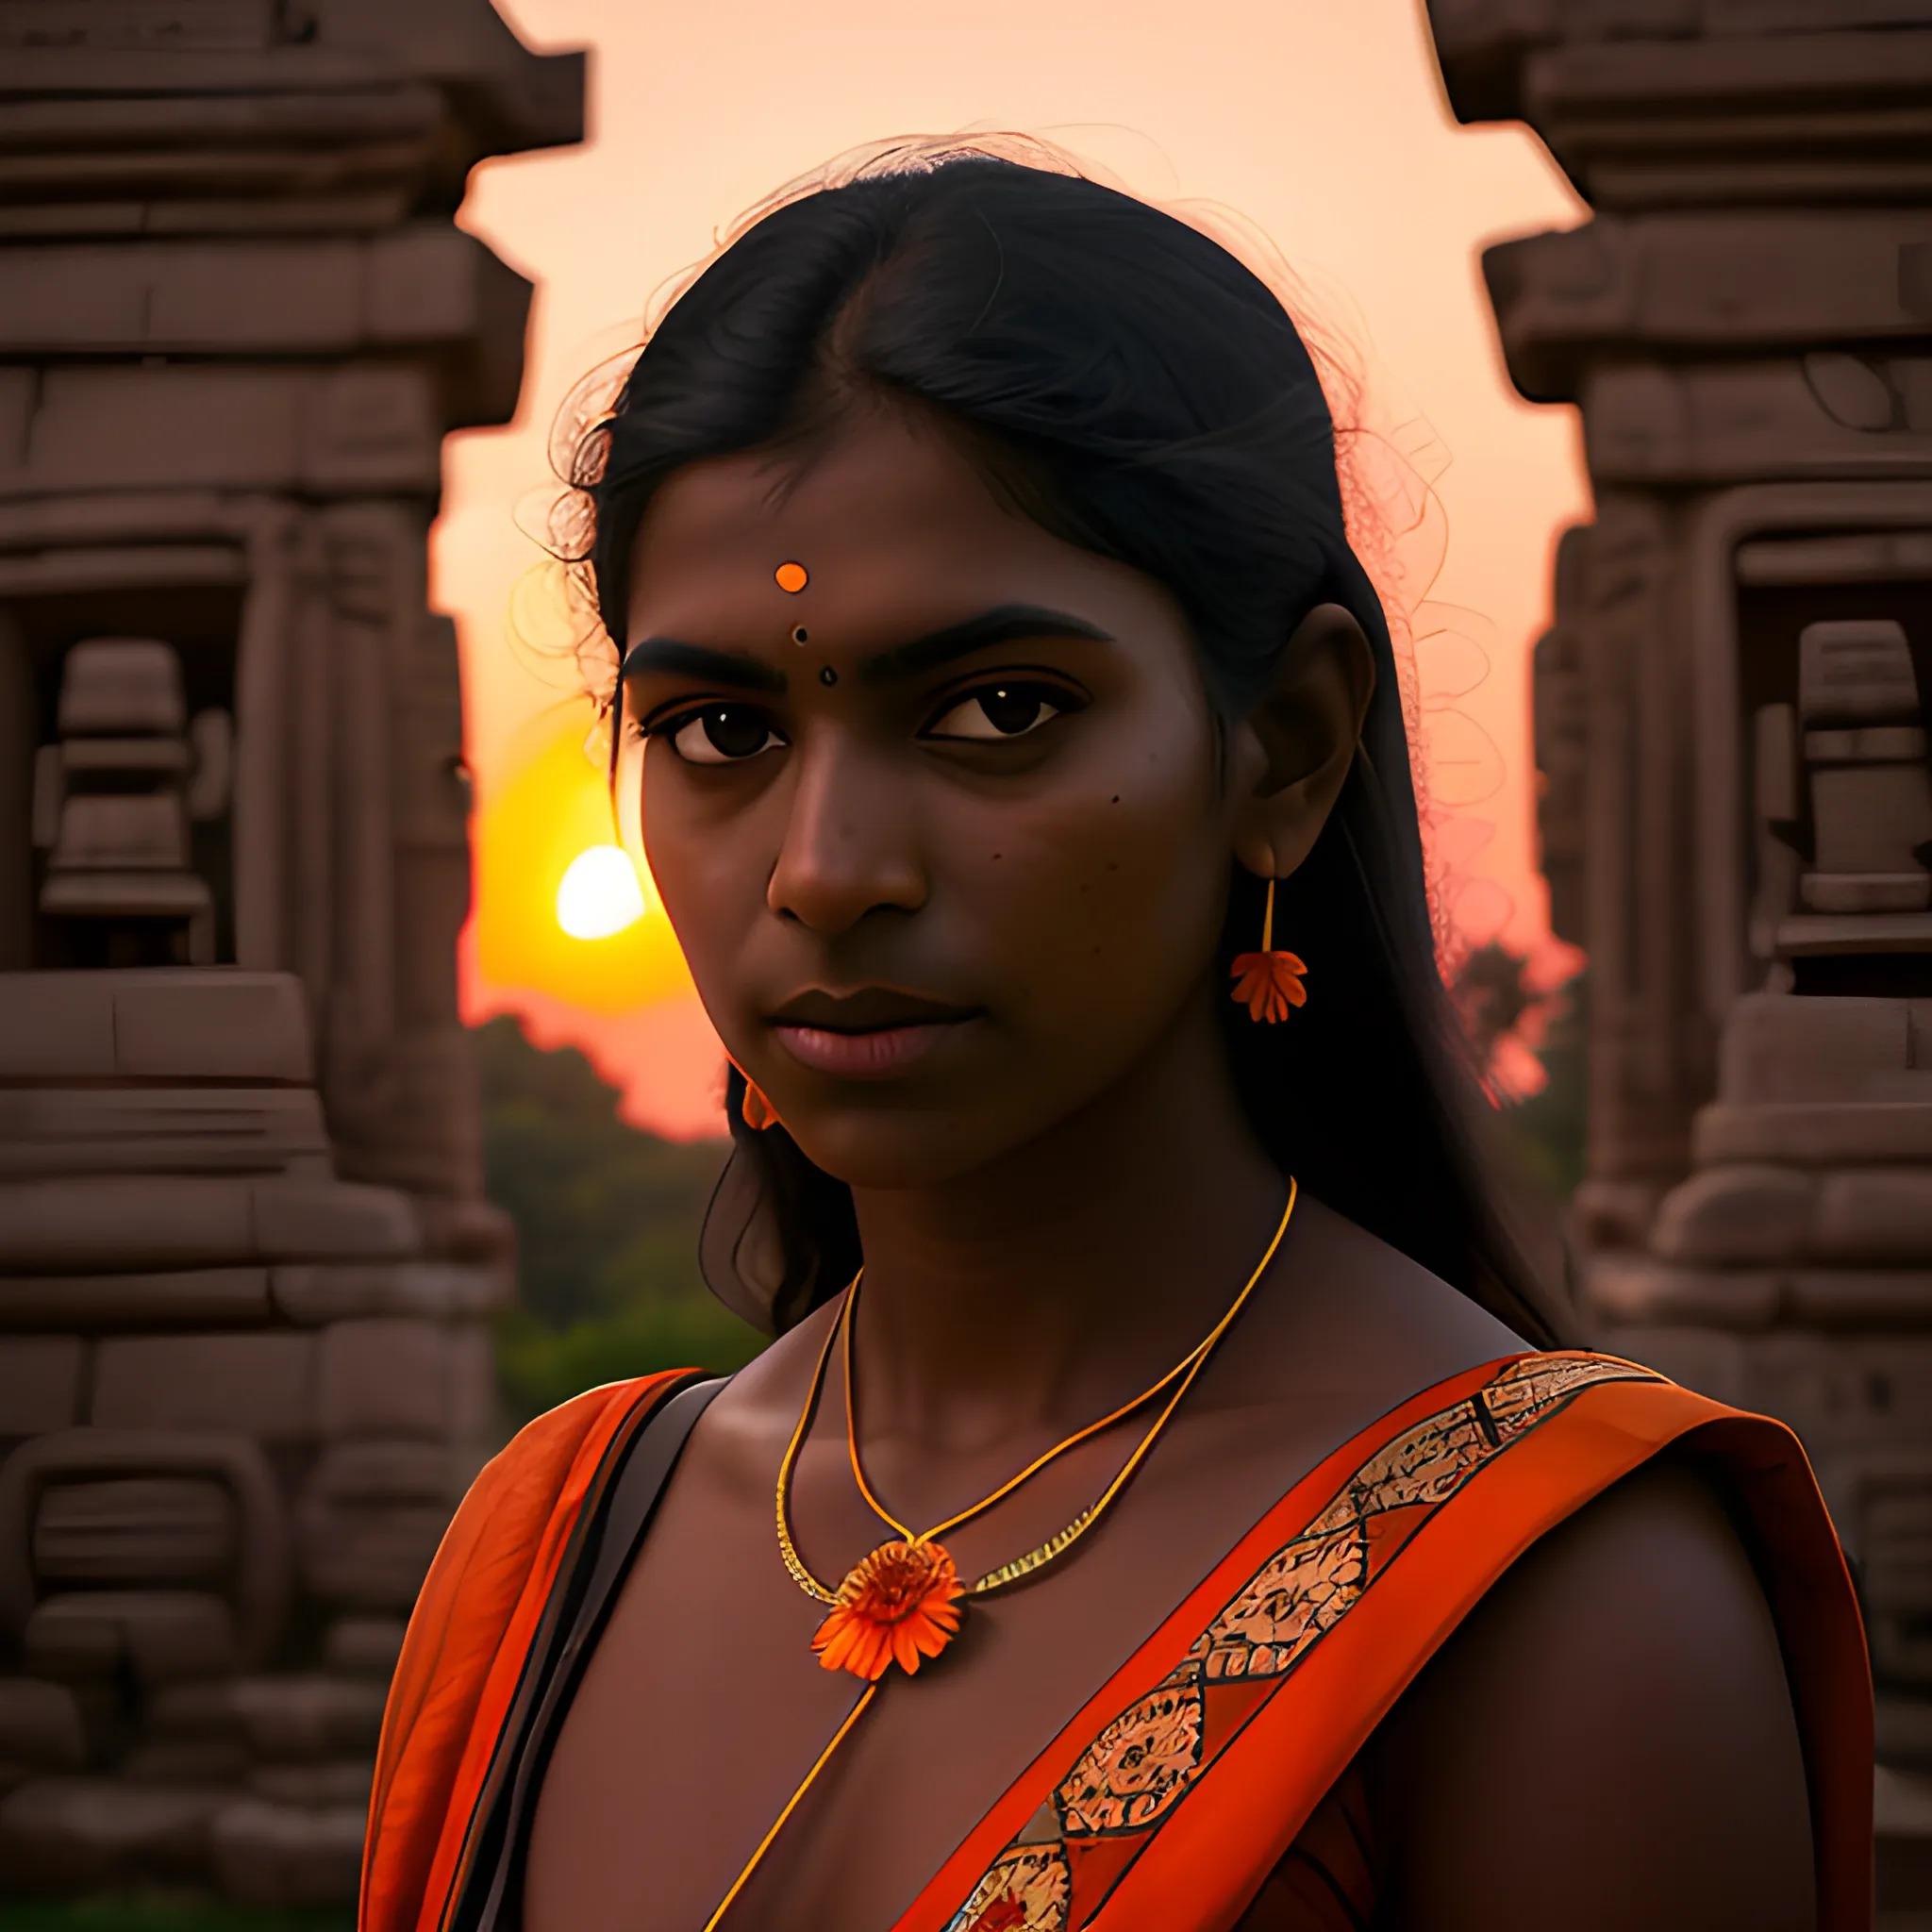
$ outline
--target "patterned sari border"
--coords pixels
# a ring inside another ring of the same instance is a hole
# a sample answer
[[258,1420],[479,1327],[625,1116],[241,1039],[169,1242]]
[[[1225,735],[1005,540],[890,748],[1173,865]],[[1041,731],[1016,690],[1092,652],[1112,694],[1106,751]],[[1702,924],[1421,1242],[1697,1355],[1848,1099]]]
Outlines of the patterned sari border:
[[1158,1683],[1117,1711],[983,1872],[945,1925],[945,1932],[1084,1932],[1162,1826],[1318,1645],[1357,1607],[1419,1530],[1477,1474],[1589,1389],[1611,1382],[1661,1382],[1664,1378],[1634,1364],[1596,1355],[1536,1355],[1505,1361],[1466,1393],[1401,1428],[1345,1476],[1315,1517],[1255,1565]]

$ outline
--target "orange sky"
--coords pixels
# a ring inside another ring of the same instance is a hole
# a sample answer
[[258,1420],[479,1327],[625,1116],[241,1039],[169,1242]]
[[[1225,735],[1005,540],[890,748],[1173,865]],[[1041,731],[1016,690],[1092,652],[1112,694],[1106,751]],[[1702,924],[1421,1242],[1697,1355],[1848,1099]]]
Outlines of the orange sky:
[[1458,129],[1443,104],[1416,0],[981,0],[970,8],[852,0],[810,8],[774,0],[712,0],[675,8],[623,0],[496,0],[532,47],[591,46],[591,138],[580,150],[487,164],[475,175],[460,220],[538,284],[523,411],[508,431],[458,435],[446,445],[444,511],[434,541],[435,600],[458,617],[463,640],[471,758],[478,778],[478,912],[465,950],[466,1011],[523,1010],[541,1044],[579,1043],[625,1091],[632,1119],[679,1136],[715,1130],[720,1054],[657,910],[614,939],[571,941],[553,923],[556,884],[575,853],[605,837],[568,672],[511,649],[503,625],[513,586],[540,554],[517,525],[547,480],[544,435],[564,391],[590,365],[631,341],[652,288],[709,250],[713,233],[774,187],[848,148],[892,134],[1004,126],[1044,135],[1099,162],[1135,192],[1226,203],[1268,233],[1327,310],[1364,340],[1384,421],[1424,419],[1450,460],[1436,482],[1449,538],[1434,598],[1461,608],[1448,641],[1420,648],[1423,683],[1468,691],[1431,732],[1441,795],[1466,810],[1450,831],[1460,924],[1531,949],[1545,942],[1543,894],[1534,874],[1527,651],[1545,620],[1555,533],[1588,511],[1573,412],[1524,405],[1503,375],[1475,257],[1487,240],[1579,220],[1584,212],[1534,137],[1520,128]]

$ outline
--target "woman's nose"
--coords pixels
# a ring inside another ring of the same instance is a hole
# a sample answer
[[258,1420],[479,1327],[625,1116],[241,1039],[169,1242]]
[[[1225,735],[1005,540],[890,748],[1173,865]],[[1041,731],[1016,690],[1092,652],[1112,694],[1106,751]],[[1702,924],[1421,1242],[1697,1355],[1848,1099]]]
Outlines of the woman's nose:
[[927,882],[917,846],[913,810],[879,758],[869,758],[850,738],[841,734],[815,739],[796,748],[797,774],[783,841],[767,890],[770,909],[827,936],[847,932],[874,909],[915,910],[925,901]]

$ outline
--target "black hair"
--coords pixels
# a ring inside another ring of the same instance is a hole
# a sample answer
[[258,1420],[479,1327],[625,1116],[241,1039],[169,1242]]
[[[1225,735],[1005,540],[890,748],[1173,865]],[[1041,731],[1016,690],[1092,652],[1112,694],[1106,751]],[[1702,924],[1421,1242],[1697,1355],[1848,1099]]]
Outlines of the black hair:
[[[1264,690],[1298,621],[1324,601],[1345,606],[1372,641],[1378,678],[1360,746],[1339,803],[1307,861],[1278,888],[1275,927],[1310,959],[1311,1006],[1283,1025],[1256,1025],[1232,1000],[1221,1000],[1233,1074],[1248,1119],[1273,1158],[1316,1196],[1462,1291],[1536,1344],[1562,1341],[1564,1325],[1507,1231],[1479,1143],[1481,1106],[1439,978],[1394,652],[1381,603],[1348,541],[1333,422],[1317,367],[1280,298],[1229,250],[1187,222],[1079,175],[973,152],[924,156],[777,205],[724,249],[665,313],[607,416],[579,446],[574,475],[592,512],[588,558],[609,634],[621,637],[637,525],[656,487],[691,461],[774,444],[864,391],[924,407],[955,427],[995,484],[1056,535],[1157,578],[1180,603],[1223,716],[1237,717]],[[735,1155],[707,1240],[707,1274],[740,1307],[742,1234],[757,1213],[775,1245],[771,1320],[782,1329],[841,1287],[861,1260],[851,1194],[776,1127],[756,1134],[741,1120],[743,1076],[733,1069],[725,1096]],[[1220,963],[1257,942],[1263,885],[1236,866]]]

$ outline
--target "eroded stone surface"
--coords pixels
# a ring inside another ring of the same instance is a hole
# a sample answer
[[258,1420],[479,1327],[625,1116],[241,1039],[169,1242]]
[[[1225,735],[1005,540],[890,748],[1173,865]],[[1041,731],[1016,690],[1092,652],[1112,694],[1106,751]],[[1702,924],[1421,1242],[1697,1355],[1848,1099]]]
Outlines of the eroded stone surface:
[[484,155],[579,138],[582,58],[528,54],[485,0],[156,8],[62,0],[58,36],[0,28],[18,139],[0,158],[0,1892],[213,1887],[269,1907],[341,1907],[354,1898],[375,1727],[410,1600],[459,1491],[497,1435],[483,1318],[514,1288],[508,1223],[482,1201],[475,1078],[456,997],[455,945],[470,886],[456,629],[427,608],[426,552],[447,430],[508,420],[519,391],[528,284],[447,218]]

